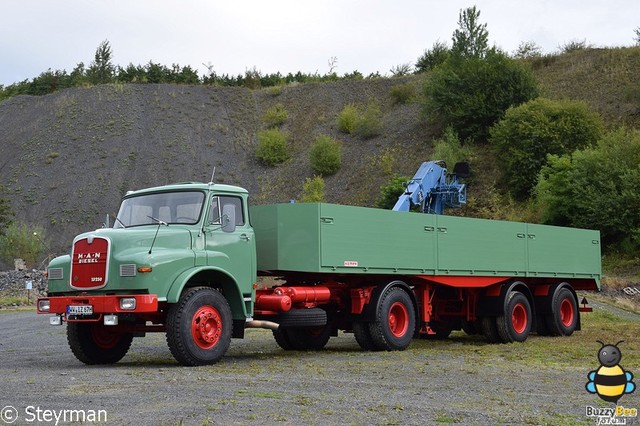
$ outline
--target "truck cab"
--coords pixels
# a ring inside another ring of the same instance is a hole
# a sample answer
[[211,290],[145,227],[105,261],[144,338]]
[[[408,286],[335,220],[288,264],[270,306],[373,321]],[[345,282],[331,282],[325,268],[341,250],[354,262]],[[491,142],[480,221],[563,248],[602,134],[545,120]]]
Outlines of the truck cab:
[[60,256],[51,261],[48,270],[48,297],[38,301],[39,312],[56,313],[51,319],[52,324],[68,322],[78,335],[76,340],[91,340],[71,348],[84,361],[101,363],[102,358],[98,354],[106,349],[104,342],[118,340],[115,336],[124,336],[125,341],[147,331],[166,331],[166,322],[163,313],[169,310],[189,288],[206,287],[214,290],[224,297],[228,305],[235,331],[241,335],[247,318],[252,318],[256,276],[255,238],[249,220],[246,189],[228,185],[193,183],[183,183],[128,192],[124,197],[112,228],[107,227],[78,235],[73,242],[70,255]]

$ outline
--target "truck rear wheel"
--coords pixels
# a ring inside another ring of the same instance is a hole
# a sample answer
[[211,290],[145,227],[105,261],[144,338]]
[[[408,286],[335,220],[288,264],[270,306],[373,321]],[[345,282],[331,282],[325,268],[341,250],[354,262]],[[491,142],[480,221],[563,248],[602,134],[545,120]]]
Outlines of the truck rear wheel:
[[376,349],[375,344],[371,335],[370,328],[370,324],[367,322],[354,322],[352,326],[355,338],[357,342],[362,349],[367,351],[371,351]]
[[78,360],[88,365],[105,364],[112,364],[118,362],[125,356],[129,349],[134,336],[130,333],[122,333],[100,323],[94,322],[89,323],[79,322],[67,322],[67,339],[72,352]]
[[189,288],[181,297],[177,304],[170,307],[167,317],[167,343],[175,359],[183,365],[196,366],[216,363],[223,357],[230,345],[232,330],[232,314],[227,301],[221,293],[211,288],[205,287]]
[[563,287],[555,292],[552,302],[552,313],[546,316],[546,325],[551,335],[556,335],[569,336],[576,330],[578,321],[578,314],[577,301],[571,291],[567,287]]
[[375,321],[370,323],[369,327],[372,340],[377,350],[403,350],[407,348],[411,342],[415,329],[415,310],[411,299],[407,293],[402,289],[398,287],[391,287],[381,296]]
[[496,325],[498,333],[502,342],[507,343],[516,341],[521,342],[525,341],[531,329],[532,316],[530,303],[526,296],[522,293],[518,291],[513,291],[509,293],[506,303],[504,315],[496,317]]
[[501,342],[501,339],[497,329],[496,321],[496,317],[490,316],[485,316],[480,319],[481,328],[482,332],[486,339],[490,343],[497,343]]

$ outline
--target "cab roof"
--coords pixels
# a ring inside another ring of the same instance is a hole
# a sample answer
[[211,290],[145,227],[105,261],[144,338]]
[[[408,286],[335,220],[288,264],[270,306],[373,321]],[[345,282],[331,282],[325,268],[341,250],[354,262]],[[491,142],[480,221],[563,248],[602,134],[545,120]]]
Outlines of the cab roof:
[[210,184],[199,182],[181,182],[167,185],[152,187],[131,191],[127,191],[125,198],[127,197],[149,193],[182,191],[195,190],[202,190],[206,191],[208,190],[224,192],[248,194],[247,190],[241,187],[230,185],[214,183]]

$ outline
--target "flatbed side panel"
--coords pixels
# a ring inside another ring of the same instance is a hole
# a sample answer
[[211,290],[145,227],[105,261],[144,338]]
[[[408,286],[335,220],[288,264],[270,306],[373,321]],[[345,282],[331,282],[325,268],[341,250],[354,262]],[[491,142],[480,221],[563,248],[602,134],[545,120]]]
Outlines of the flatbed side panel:
[[333,270],[352,270],[377,272],[434,273],[436,266],[435,233],[435,215],[411,214],[375,209],[323,204],[321,210],[321,262],[323,268]]
[[522,223],[447,216],[437,216],[438,256],[438,273],[456,275],[492,275],[525,276],[527,271],[526,250],[526,224]]
[[600,235],[598,231],[557,227],[533,224],[527,224],[527,239],[529,255],[529,268],[530,276],[551,276],[555,274],[567,277],[584,278],[594,278],[599,281],[601,274],[601,258]]

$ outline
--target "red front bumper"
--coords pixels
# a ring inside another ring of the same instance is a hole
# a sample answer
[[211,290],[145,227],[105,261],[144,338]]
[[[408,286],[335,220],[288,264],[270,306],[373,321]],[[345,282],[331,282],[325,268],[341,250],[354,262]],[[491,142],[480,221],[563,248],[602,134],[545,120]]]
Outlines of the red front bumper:
[[[37,305],[37,312],[40,314],[65,314],[69,305],[88,305],[93,307],[93,313],[98,314],[133,313],[151,313],[158,312],[158,295],[106,295],[94,296],[83,295],[79,296],[59,296],[39,298]],[[135,309],[121,309],[120,302],[121,299],[135,299],[136,303]],[[41,301],[49,300],[49,310],[41,310]]]

